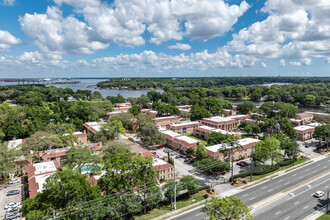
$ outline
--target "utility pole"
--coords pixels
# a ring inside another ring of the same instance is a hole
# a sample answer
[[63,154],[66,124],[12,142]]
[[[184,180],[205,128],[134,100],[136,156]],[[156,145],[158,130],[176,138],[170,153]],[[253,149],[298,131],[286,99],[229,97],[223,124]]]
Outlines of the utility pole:
[[253,168],[253,156],[254,150],[252,147],[251,158],[251,169],[250,182],[252,182],[252,178]]
[[230,156],[231,162],[231,177],[232,181],[234,181],[233,176],[233,167],[234,169],[233,162],[233,158],[232,151],[233,149],[230,150],[231,154]]
[[174,166],[174,209],[176,209],[176,183],[177,185],[176,178],[176,171]]
[[327,192],[326,208],[326,214],[329,210],[329,201],[330,203],[329,198],[329,189]]

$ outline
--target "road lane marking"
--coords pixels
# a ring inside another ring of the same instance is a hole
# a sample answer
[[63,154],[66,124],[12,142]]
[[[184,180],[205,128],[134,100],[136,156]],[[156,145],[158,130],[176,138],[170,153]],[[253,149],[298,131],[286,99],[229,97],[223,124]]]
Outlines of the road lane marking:
[[301,176],[301,177],[298,178],[301,179],[305,176]]
[[322,165],[320,164],[316,165],[318,166]]
[[308,208],[308,206],[306,206],[302,209],[304,209]]
[[300,203],[300,201],[298,201],[294,203],[296,205]]
[[270,190],[267,191],[270,192],[274,190],[272,189]]
[[280,180],[276,183],[279,183],[283,181],[284,180]]
[[290,218],[290,216],[289,216],[284,219],[285,220],[286,220]]
[[309,169],[306,169],[306,171],[309,171]]
[[204,214],[202,213],[200,213],[198,214],[194,215],[197,216]]
[[281,213],[281,211],[280,211],[276,213],[274,214],[277,215]]
[[298,175],[296,174],[292,175],[294,176]]
[[[296,195],[296,198],[299,194],[300,195],[312,189],[313,188],[317,187],[317,186],[326,182],[330,180],[328,179],[327,179],[323,181],[318,183],[318,184],[315,185],[310,188],[308,188],[308,189],[301,192]],[[289,200],[292,198],[287,199]],[[312,196],[314,195],[312,194],[311,194]]]
[[265,186],[260,189],[264,189],[268,187],[266,186]]
[[327,168],[327,166],[325,166],[322,168]]
[[288,182],[283,185],[287,185],[291,182]]
[[249,200],[251,200],[255,199],[255,197],[253,197]]
[[315,171],[311,172],[313,173],[317,172]]
[[246,194],[241,197],[245,197],[249,194]]

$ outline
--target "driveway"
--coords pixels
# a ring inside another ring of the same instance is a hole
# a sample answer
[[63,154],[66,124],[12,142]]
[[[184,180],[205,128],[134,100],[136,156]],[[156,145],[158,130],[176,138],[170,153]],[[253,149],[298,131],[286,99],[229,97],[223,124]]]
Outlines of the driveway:
[[6,196],[6,193],[10,190],[20,190],[21,192],[21,184],[19,181],[19,183],[8,185],[8,186],[6,189],[4,184],[0,184],[0,219],[4,219],[4,217],[6,213],[5,209],[4,211],[4,206],[9,203],[14,202],[21,202],[21,194],[9,196]]

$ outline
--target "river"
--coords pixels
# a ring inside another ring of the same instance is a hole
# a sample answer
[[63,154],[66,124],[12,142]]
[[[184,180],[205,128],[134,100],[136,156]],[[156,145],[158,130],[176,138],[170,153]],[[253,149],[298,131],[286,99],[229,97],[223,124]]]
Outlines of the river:
[[[76,84],[59,84],[47,85],[50,86],[54,86],[60,88],[69,88],[75,91],[79,90],[77,89],[84,90],[91,90],[92,92],[97,91],[101,93],[103,97],[112,96],[116,96],[120,93],[124,98],[133,97],[139,97],[143,94],[146,95],[149,91],[153,91],[151,89],[145,90],[127,90],[105,89],[101,89],[96,86],[97,83],[101,81],[102,80],[88,79],[80,79],[78,80],[72,80],[75,81],[80,81],[80,83]],[[158,92],[163,93],[163,90],[159,89],[153,89]],[[66,81],[69,82],[70,80]]]
[[[84,90],[98,91],[104,96],[102,97],[112,96],[116,96],[120,93],[124,98],[133,97],[139,97],[143,94],[147,95],[147,92],[151,91],[151,89],[145,90],[129,90],[103,89],[97,88],[96,83],[100,82],[105,80],[95,79],[71,79],[69,80],[65,80],[65,82],[74,82],[79,81],[79,83],[77,84],[58,84],[46,85],[49,86],[54,86],[60,88],[69,88],[75,91],[79,90],[77,89]],[[303,107],[299,106],[298,111],[301,112],[307,111],[324,113],[326,110],[326,108],[318,107]],[[0,86],[3,85],[17,85],[17,82],[0,82]],[[243,102],[245,102],[241,100],[236,100],[234,101],[230,101],[234,104],[237,105]],[[277,84],[290,84],[288,83],[270,83],[268,84],[264,84],[262,85],[271,86]],[[265,102],[259,101],[261,102],[251,102],[259,106],[263,104]],[[153,89],[158,92],[163,93],[163,90],[159,89]]]

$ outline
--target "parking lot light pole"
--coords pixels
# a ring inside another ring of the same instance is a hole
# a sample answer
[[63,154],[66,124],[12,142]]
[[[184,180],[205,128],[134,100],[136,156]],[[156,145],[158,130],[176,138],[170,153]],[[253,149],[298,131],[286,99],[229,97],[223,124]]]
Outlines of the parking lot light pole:
[[174,209],[176,209],[176,183],[177,185],[176,178],[176,171],[174,166]]

